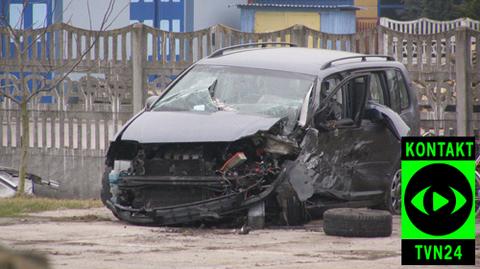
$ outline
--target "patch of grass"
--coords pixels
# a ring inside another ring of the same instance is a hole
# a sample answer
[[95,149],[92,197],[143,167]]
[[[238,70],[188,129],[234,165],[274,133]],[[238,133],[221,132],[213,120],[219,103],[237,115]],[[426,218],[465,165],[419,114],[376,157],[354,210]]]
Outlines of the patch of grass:
[[20,216],[25,214],[46,211],[64,209],[83,209],[94,208],[103,206],[100,200],[65,200],[44,198],[28,197],[17,197],[13,198],[0,199],[0,217],[13,217]]

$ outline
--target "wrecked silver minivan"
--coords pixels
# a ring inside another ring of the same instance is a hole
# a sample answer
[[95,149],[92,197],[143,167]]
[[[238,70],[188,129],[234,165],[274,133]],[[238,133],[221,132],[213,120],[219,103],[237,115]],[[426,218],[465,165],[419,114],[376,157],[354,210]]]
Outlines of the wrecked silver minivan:
[[416,108],[416,98],[404,66],[389,57],[360,55],[345,52],[289,47],[269,47],[250,44],[223,49],[189,67],[172,83],[160,97],[148,99],[145,109],[132,118],[122,129],[111,143],[106,160],[106,168],[102,181],[102,201],[119,219],[138,224],[175,225],[200,221],[231,220],[243,221],[248,214],[262,217],[267,223],[295,225],[320,214],[328,207],[382,207],[395,212],[399,212],[400,198],[400,140],[402,136],[418,134],[419,117]]

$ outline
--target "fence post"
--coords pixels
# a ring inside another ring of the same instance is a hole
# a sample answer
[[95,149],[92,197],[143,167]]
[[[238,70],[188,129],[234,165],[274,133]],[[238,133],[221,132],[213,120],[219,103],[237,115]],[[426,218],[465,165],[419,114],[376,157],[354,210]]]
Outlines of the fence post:
[[386,55],[387,53],[385,50],[385,33],[383,27],[380,25],[379,24],[376,28],[376,32],[377,36],[376,35],[377,41],[377,51],[376,53],[380,55]]
[[302,25],[298,25],[298,24],[293,26],[291,38],[291,43],[293,43],[297,45],[299,47],[306,47],[308,46],[308,42],[306,40],[306,28]]
[[461,27],[456,30],[455,34],[456,38],[455,67],[456,79],[456,98],[457,132],[457,136],[465,136],[472,135],[472,118],[473,112],[471,80],[470,75],[470,54],[471,50],[470,45],[470,30],[465,27]]
[[144,106],[145,96],[144,68],[143,68],[146,51],[144,31],[144,27],[142,23],[137,23],[133,25],[132,36],[132,82],[132,92],[132,96],[133,114],[135,114],[141,110],[142,110]]

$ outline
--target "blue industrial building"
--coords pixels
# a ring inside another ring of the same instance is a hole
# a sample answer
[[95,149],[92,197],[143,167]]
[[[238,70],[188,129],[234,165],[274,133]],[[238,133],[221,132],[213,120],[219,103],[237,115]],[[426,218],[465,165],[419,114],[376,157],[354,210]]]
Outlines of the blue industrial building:
[[[54,6],[60,4],[61,0],[28,0],[24,10],[24,0],[0,0],[0,15],[13,27],[17,29],[23,29],[40,28],[51,24],[55,21],[56,17],[54,14],[55,9]],[[22,16],[23,11],[23,20],[19,20]],[[3,19],[0,23],[0,25],[4,23]],[[61,11],[61,8],[56,9]]]
[[185,28],[185,4],[186,0],[131,0],[130,7],[130,22],[141,22],[147,25],[167,31],[183,32]]
[[182,32],[190,32],[206,28],[216,24],[223,24],[235,28],[239,28],[240,24],[240,11],[234,7],[238,4],[247,3],[247,0],[152,0],[131,0],[130,7],[130,22],[141,22],[147,25],[167,31]]

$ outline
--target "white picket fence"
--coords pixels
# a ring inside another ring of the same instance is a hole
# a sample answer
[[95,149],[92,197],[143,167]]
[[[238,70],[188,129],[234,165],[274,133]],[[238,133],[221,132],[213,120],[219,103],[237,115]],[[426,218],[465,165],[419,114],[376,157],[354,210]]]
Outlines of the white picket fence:
[[460,27],[466,27],[475,30],[480,31],[480,22],[469,18],[462,18],[454,20],[448,21],[438,21],[425,18],[409,21],[399,21],[387,18],[380,18],[380,25],[389,29],[399,32],[410,34],[435,34],[445,32],[456,29]]

